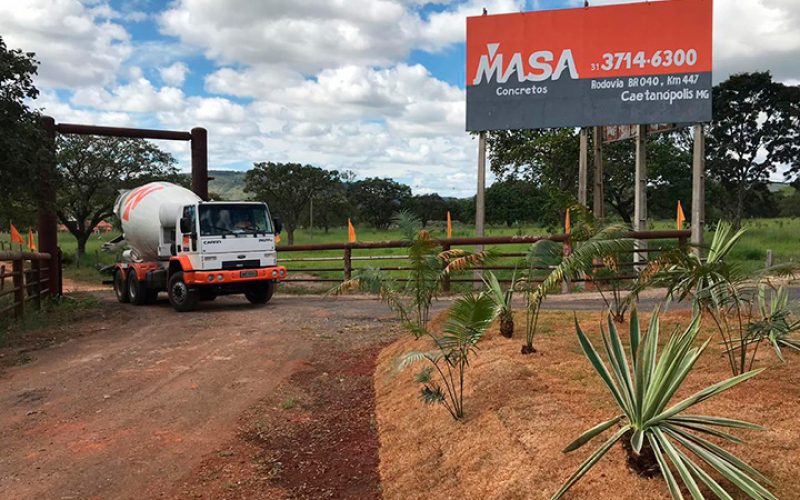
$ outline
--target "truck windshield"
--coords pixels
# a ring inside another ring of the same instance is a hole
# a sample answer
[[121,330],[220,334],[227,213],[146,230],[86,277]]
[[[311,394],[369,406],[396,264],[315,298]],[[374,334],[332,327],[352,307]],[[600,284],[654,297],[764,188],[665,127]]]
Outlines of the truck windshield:
[[272,225],[269,219],[265,205],[261,204],[222,204],[216,203],[207,205],[202,203],[199,208],[200,236],[213,236],[231,234],[250,234],[273,233]]

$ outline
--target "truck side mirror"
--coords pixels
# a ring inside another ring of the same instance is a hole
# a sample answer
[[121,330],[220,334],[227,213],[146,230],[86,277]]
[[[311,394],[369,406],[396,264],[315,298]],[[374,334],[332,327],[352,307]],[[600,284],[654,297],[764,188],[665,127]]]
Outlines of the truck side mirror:
[[191,219],[186,217],[184,217],[180,219],[180,231],[184,234],[191,233],[193,230],[191,223]]
[[283,228],[281,219],[278,217],[273,217],[274,232],[277,234],[281,232]]

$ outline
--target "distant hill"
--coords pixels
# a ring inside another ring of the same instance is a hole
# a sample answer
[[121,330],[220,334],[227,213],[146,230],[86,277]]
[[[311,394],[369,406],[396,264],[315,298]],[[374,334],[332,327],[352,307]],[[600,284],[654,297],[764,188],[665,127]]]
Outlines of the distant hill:
[[218,194],[222,200],[231,201],[247,200],[248,196],[244,191],[245,183],[245,171],[209,170],[209,177],[215,178],[209,182],[209,192]]

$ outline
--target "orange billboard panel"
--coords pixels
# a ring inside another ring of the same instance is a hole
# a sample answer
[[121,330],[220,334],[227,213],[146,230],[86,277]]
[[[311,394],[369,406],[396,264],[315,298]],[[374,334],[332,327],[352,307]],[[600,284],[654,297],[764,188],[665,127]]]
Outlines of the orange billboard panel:
[[467,19],[467,130],[490,130],[621,124],[707,121],[711,118],[712,20],[712,0],[665,0],[619,5],[471,17]]

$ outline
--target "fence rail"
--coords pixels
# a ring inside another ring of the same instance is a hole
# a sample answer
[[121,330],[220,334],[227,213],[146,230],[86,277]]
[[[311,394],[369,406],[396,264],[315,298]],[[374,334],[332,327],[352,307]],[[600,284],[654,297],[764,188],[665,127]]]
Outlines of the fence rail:
[[[0,316],[13,310],[13,316],[18,318],[24,315],[28,303],[32,302],[33,306],[37,310],[41,308],[42,298],[56,294],[59,290],[50,290],[51,255],[47,253],[18,252],[0,251]],[[10,278],[10,286],[5,282]],[[12,300],[6,305],[9,296]],[[10,270],[8,266],[10,262]]]
[[[345,243],[304,244],[278,247],[279,262],[285,265],[290,272],[287,282],[338,282],[351,279],[355,262],[376,262],[392,260],[407,260],[409,256],[400,254],[374,255],[352,255],[355,250],[399,249],[408,247],[410,242],[402,240]],[[501,236],[442,239],[432,240],[445,251],[459,247],[476,247],[530,244],[543,240],[553,241],[567,245],[568,235],[559,234],[539,236]],[[689,230],[673,230],[669,231],[633,231],[625,234],[626,238],[642,241],[671,240],[680,246],[686,246],[691,235]],[[642,259],[664,250],[666,246],[631,249],[631,254],[639,254]],[[450,277],[442,282],[444,291],[449,291],[451,282],[479,282],[481,278],[473,276],[468,278],[460,278]],[[341,251],[341,256],[328,255],[316,256],[285,257],[287,253],[301,252],[306,253]],[[292,272],[309,273],[341,273],[341,277],[333,278],[328,276],[292,277]],[[524,251],[495,252],[498,258],[518,258],[526,256]],[[480,270],[514,270],[516,265],[499,264],[482,266]],[[407,266],[396,265],[375,267],[383,271],[406,271],[411,269]],[[318,262],[324,267],[305,267]],[[341,266],[332,266],[336,262],[342,262]],[[574,281],[592,281],[588,278]],[[636,277],[634,273],[624,278]]]

